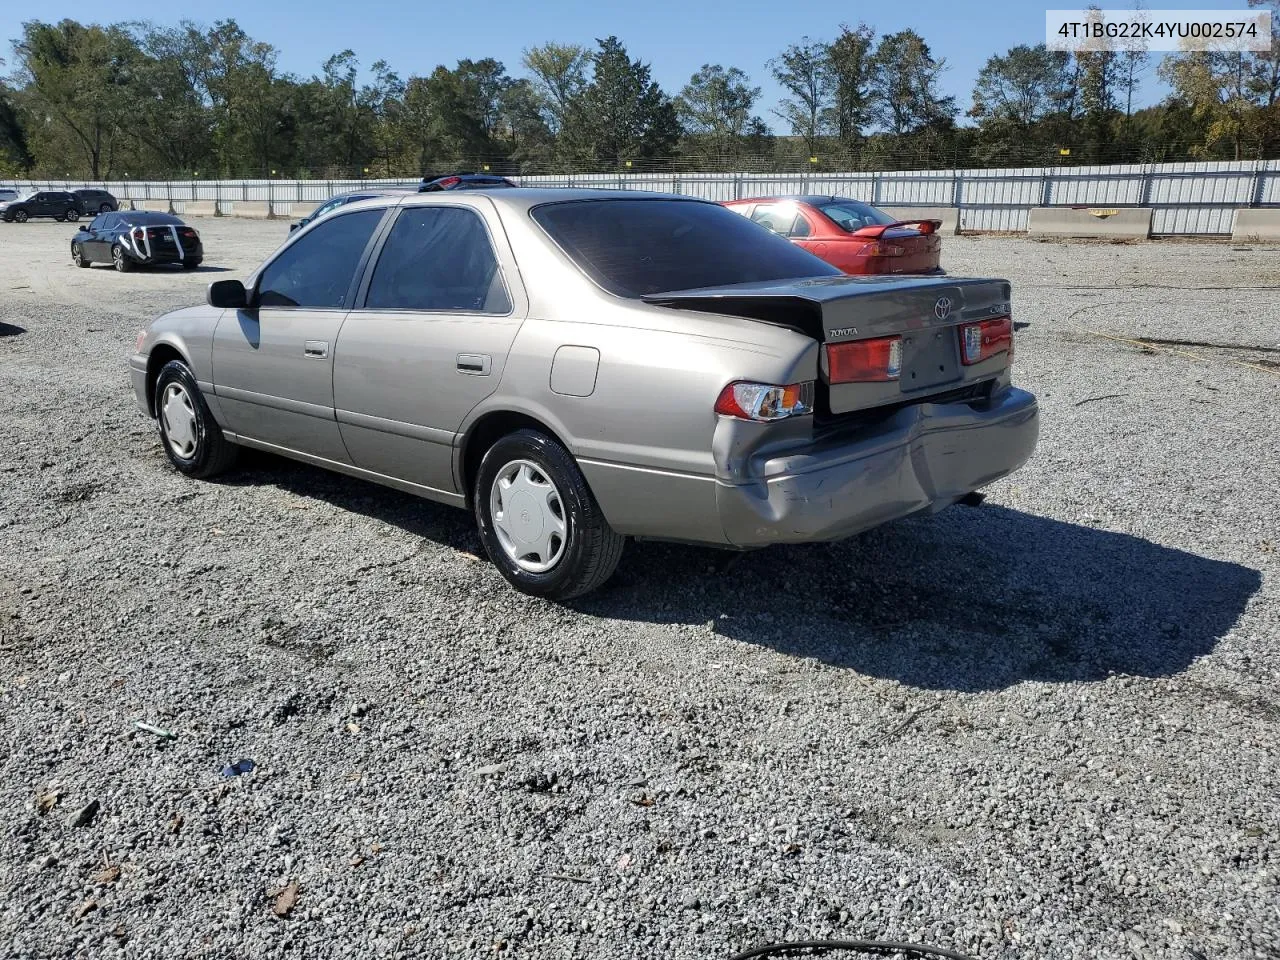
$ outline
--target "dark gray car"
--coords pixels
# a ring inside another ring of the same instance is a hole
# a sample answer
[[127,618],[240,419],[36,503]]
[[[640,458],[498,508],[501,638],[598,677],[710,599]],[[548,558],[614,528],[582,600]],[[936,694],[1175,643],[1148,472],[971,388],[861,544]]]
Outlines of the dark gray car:
[[81,215],[80,204],[74,194],[64,191],[35,191],[27,194],[16,200],[0,203],[0,218],[7,222],[24,222],[34,218],[51,218],[60,221],[77,221]]

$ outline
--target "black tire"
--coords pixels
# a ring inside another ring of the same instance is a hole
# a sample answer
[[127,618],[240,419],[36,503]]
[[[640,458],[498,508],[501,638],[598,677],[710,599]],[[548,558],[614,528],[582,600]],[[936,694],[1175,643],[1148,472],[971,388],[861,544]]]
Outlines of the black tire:
[[121,273],[128,272],[134,269],[134,264],[122,246],[117,243],[112,246],[111,251],[113,263],[116,270]]
[[202,261],[198,259],[191,259],[182,261],[182,268],[185,270],[192,270],[197,268],[201,265]]
[[98,208],[100,213],[111,212],[115,209],[110,205],[112,204],[104,202]]
[[[609,526],[573,457],[554,439],[536,430],[523,428],[496,441],[485,454],[480,465],[472,495],[481,540],[491,560],[506,579],[519,590],[527,594],[560,601],[580,596],[600,587],[617,569],[625,540]],[[526,461],[554,485],[563,512],[566,532],[558,560],[546,572],[530,572],[508,555],[494,527],[490,500],[496,480],[514,461]]]
[[64,215],[64,219],[69,222],[74,222],[78,221],[80,214],[78,210],[74,209],[68,209]]
[[12,219],[19,223],[24,223],[28,221],[30,215],[24,210],[17,210],[14,214]]
[[[171,463],[179,472],[196,479],[209,478],[226,471],[235,463],[240,450],[239,446],[227,440],[211,414],[192,373],[183,361],[174,360],[165,364],[156,380],[153,400],[162,446]],[[188,408],[194,413],[192,448],[185,456],[176,449],[180,444],[172,441],[164,408],[171,388],[181,391],[186,397]]]
[[73,261],[77,267],[84,268],[88,268],[92,265],[84,255],[81,245],[77,243],[73,243],[71,247]]

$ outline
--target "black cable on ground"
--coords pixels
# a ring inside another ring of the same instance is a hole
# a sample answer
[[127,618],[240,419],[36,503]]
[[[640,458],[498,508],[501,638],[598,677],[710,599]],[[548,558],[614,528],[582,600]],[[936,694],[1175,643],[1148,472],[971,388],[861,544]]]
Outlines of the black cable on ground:
[[950,960],[975,960],[967,955],[942,948],[918,944],[875,941],[833,940],[786,942],[756,947],[736,955],[730,960],[752,960],[763,957],[784,955],[804,950],[819,954],[837,951],[852,951],[866,953],[898,953],[921,958],[935,957]]

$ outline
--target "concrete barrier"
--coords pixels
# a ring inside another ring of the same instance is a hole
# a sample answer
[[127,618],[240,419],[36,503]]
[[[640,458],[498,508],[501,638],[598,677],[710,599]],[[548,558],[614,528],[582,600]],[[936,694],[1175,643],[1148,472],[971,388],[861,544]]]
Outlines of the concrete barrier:
[[230,204],[230,215],[236,217],[262,219],[267,219],[271,217],[271,207],[268,201],[235,201]]
[[217,202],[212,200],[189,200],[185,201],[175,202],[175,212],[185,216],[200,217],[217,215]]
[[1280,241],[1280,207],[1274,208],[1236,209],[1232,232],[1232,240],[1256,242]]
[[917,206],[882,206],[877,208],[899,220],[913,220],[920,219],[941,220],[942,224],[938,232],[943,235],[954,235],[960,231],[960,212],[958,208],[952,207]]
[[170,213],[172,211],[170,199],[144,199],[133,201],[133,209],[150,212]]
[[296,219],[310,215],[319,206],[319,202],[289,201],[272,201],[271,206],[271,214],[273,218],[290,219]]
[[1130,239],[1148,239],[1151,234],[1153,212],[1152,208],[1096,208],[1039,207],[1030,209],[1028,220],[1028,235],[1035,237]]

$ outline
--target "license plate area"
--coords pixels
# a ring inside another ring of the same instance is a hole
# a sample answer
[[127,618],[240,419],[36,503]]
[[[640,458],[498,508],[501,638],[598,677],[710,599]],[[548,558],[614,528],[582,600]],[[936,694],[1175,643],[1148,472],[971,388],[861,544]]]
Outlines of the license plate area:
[[946,328],[918,330],[903,336],[903,365],[900,381],[902,392],[907,393],[959,380],[963,375],[959,359],[955,330],[952,326]]

